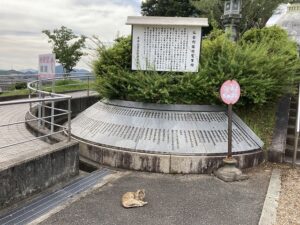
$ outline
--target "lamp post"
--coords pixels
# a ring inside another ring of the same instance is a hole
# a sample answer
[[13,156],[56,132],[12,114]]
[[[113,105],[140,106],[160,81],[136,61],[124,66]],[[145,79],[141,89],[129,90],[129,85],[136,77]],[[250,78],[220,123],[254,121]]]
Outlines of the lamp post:
[[221,18],[222,21],[226,31],[229,32],[231,36],[230,37],[232,41],[237,41],[238,37],[239,30],[238,29],[242,15],[240,14],[241,12],[241,6],[242,0],[226,0],[224,6],[224,14]]

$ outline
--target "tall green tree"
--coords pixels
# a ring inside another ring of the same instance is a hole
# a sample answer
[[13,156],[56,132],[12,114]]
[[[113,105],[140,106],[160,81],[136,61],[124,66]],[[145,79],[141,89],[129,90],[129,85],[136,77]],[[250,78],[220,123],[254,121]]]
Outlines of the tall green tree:
[[[240,30],[242,34],[250,28],[260,28],[264,27],[267,21],[271,16],[273,12],[279,4],[289,2],[289,0],[243,0],[242,3],[242,12],[241,10],[242,17],[240,25]],[[224,11],[224,0],[191,0],[191,3],[202,12],[201,16],[208,17],[212,22],[212,20],[216,21],[219,27],[222,27],[222,22],[220,18]]]
[[[142,3],[141,7],[141,11],[142,15],[147,16],[161,16],[196,17],[205,17],[209,18],[210,26],[209,28],[204,28],[204,35],[211,31],[212,26],[223,27],[222,23],[221,18],[224,12],[224,4],[225,0],[147,0]],[[300,1],[298,0],[243,0],[242,3],[242,12],[241,10],[242,18],[240,24],[240,32],[243,33],[249,29],[254,28],[260,28],[264,27],[267,21],[271,16],[273,12],[280,3],[285,3],[293,1]]]
[[52,44],[53,50],[53,54],[54,52],[59,63],[63,66],[65,74],[71,72],[76,65],[80,59],[84,54],[82,50],[83,47],[85,47],[85,43],[86,37],[82,35],[80,37],[74,34],[72,30],[64,26],[63,26],[59,29],[54,29],[52,33],[50,30],[43,30],[42,33],[46,34],[49,38],[48,42]]
[[179,17],[189,17],[193,16],[195,17],[200,15],[200,10],[195,7],[189,0],[147,0],[143,2],[142,3],[141,8],[141,12],[143,16],[160,16]]

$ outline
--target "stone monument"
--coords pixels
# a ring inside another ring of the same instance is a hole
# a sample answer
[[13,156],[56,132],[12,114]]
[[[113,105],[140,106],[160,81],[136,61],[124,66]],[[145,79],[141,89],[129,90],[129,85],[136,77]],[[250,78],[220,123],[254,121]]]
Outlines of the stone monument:
[[[151,172],[172,173],[210,173],[219,168],[227,151],[227,116],[225,107],[204,105],[168,105],[116,100],[107,100],[103,99],[80,114],[72,122],[72,136],[81,141],[81,157],[88,162],[121,168]],[[132,70],[147,70],[193,72],[198,71],[201,46],[201,26],[208,26],[207,19],[199,18],[141,17],[128,17],[127,24],[132,25]],[[263,159],[262,149],[263,143],[239,117],[233,114],[232,147],[233,156],[237,161],[240,168],[252,167],[260,163]]]

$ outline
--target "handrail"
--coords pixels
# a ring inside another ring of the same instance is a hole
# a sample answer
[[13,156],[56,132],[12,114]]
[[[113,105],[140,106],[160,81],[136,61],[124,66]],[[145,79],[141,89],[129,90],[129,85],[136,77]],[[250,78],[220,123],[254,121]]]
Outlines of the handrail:
[[[0,128],[3,127],[29,122],[38,121],[38,127],[44,128],[46,123],[51,126],[49,134],[41,136],[27,140],[23,140],[19,142],[10,144],[4,146],[0,146],[0,150],[1,149],[32,141],[46,137],[63,132],[67,134],[69,142],[71,139],[71,102],[72,96],[64,94],[59,94],[54,92],[54,88],[53,87],[52,92],[41,90],[41,84],[44,82],[48,82],[52,81],[54,86],[56,80],[77,78],[75,79],[87,78],[88,86],[87,95],[89,95],[89,82],[91,78],[95,78],[91,74],[83,73],[76,73],[79,74],[84,74],[79,76],[55,77],[52,79],[44,79],[34,80],[27,83],[27,88],[30,90],[29,99],[15,100],[0,102],[0,106],[4,106],[22,104],[29,104],[29,114],[34,118],[23,121],[18,121],[0,125]],[[66,126],[54,123],[54,118],[63,115],[67,115],[68,119]],[[55,107],[54,103],[58,101],[64,101],[68,101],[67,109],[61,109]],[[38,111],[38,117],[32,113],[32,103],[37,103]],[[45,116],[45,108],[50,109],[50,116]],[[58,131],[54,132],[54,127],[58,127],[62,129]],[[32,93],[38,94],[38,97],[32,98]],[[46,102],[51,103],[50,106],[46,106]],[[30,74],[29,76],[38,76],[36,75]],[[63,113],[54,113],[58,111]],[[50,119],[51,121],[45,120]],[[23,74],[19,76],[24,76]]]
[[297,107],[297,111],[295,129],[294,146],[294,151],[292,164],[293,166],[293,168],[295,168],[297,156],[298,146],[298,141],[300,129],[300,84],[299,82],[298,89],[298,99],[297,103],[298,103]]
[[64,97],[59,97],[43,98],[30,99],[24,100],[14,100],[2,102],[0,102],[0,106],[14,105],[17,104],[34,103],[39,102],[56,101],[67,100],[73,98],[70,96],[66,96]]

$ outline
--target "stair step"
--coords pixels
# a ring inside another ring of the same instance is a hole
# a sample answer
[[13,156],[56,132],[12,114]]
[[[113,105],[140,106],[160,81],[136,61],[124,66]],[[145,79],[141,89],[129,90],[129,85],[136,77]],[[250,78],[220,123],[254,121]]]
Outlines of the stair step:
[[[292,145],[288,145],[288,144],[286,145],[285,156],[289,157],[293,157],[294,151],[294,146]],[[300,159],[300,149],[298,145],[297,154],[297,159]]]
[[[289,145],[293,146],[294,145],[295,137],[293,134],[289,134],[287,135],[286,144]],[[300,135],[298,138],[298,147],[300,147]]]
[[296,116],[290,116],[289,119],[288,123],[289,121],[289,124],[295,124],[296,122]]
[[289,124],[287,130],[288,135],[295,135],[295,124]]
[[290,109],[289,112],[289,116],[291,116],[296,117],[297,113],[297,110],[295,109]]
[[[293,159],[292,157],[285,157],[284,161],[287,163],[292,163]],[[300,166],[300,159],[297,159],[296,161],[296,165],[299,166]]]
[[291,102],[290,104],[290,108],[293,109],[297,109],[297,103],[295,102]]

